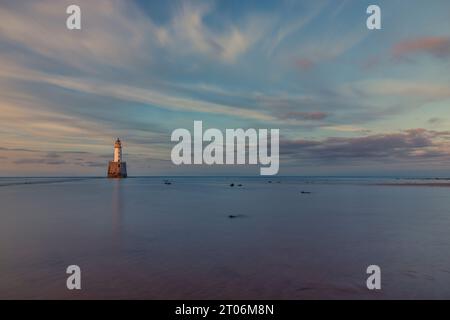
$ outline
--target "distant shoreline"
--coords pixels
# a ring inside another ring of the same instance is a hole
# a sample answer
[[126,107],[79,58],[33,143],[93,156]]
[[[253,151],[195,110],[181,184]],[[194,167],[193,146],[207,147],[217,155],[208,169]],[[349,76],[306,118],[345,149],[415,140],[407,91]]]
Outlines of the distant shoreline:
[[[450,181],[450,177],[431,177],[409,176],[360,176],[344,175],[340,176],[324,175],[313,175],[309,176],[305,175],[281,175],[271,176],[249,175],[137,175],[135,176],[128,176],[128,178],[250,178],[275,180],[278,178],[293,178],[316,179],[381,179],[404,180],[429,180],[436,181],[434,180]],[[107,176],[0,176],[0,179],[98,179],[107,178]]]
[[[420,187],[450,187],[450,182],[446,183],[416,183],[412,182],[406,183],[381,183],[376,185],[383,186],[401,186]],[[439,180],[441,179],[436,179]]]
[[15,178],[5,177],[5,179],[52,179],[54,180],[34,181],[17,181],[4,183],[0,183],[0,187],[23,185],[49,184],[58,183],[68,182],[81,181],[91,179],[99,179],[103,177],[82,177],[78,178],[50,177],[41,177],[43,178],[35,177],[37,178],[31,177],[17,177]]
[[[450,187],[450,178],[436,178],[399,177],[349,176],[279,176],[275,177],[253,176],[134,176],[127,179],[167,179],[183,181],[187,179],[204,179],[204,181],[210,181],[214,179],[221,181],[225,179],[230,180],[248,179],[252,181],[266,181],[269,183],[276,180],[288,182],[295,182],[311,184],[319,183],[334,183],[338,184],[343,183],[354,183],[364,185],[380,186],[415,187]],[[0,177],[0,187],[28,185],[50,184],[72,182],[76,182],[90,180],[111,179],[103,176],[95,176],[75,177]]]

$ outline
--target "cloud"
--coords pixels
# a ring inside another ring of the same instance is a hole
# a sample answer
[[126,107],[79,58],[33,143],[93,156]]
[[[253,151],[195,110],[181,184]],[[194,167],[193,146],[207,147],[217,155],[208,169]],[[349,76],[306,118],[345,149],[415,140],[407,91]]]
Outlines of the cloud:
[[391,66],[401,61],[406,61],[410,62],[413,61],[413,57],[424,55],[430,56],[444,60],[450,56],[450,38],[446,37],[434,37],[430,36],[428,37],[423,37],[407,40],[400,41],[390,48],[390,52],[387,56],[383,55],[371,55],[360,62],[360,66],[362,70],[371,71],[382,66]]
[[[111,152],[113,139],[118,136],[126,141],[127,158],[136,162],[132,165],[146,173],[153,162],[170,160],[170,132],[175,127],[188,127],[193,119],[202,119],[214,127],[277,127],[288,137],[311,137],[304,145],[311,157],[321,148],[337,146],[339,142],[323,138],[331,135],[346,136],[368,135],[375,132],[408,128],[410,119],[445,118],[445,104],[450,97],[448,78],[438,59],[430,59],[426,65],[396,65],[389,69],[373,68],[369,81],[367,71],[363,75],[353,62],[388,52],[382,61],[367,59],[366,68],[384,64],[395,52],[406,59],[420,54],[447,58],[446,39],[438,37],[429,41],[417,41],[415,30],[408,30],[409,43],[398,38],[402,32],[386,34],[386,41],[378,42],[374,33],[354,25],[361,22],[361,11],[347,0],[336,6],[332,1],[252,3],[238,8],[230,2],[181,1],[169,4],[164,3],[115,0],[77,0],[82,9],[82,31],[70,31],[65,28],[65,9],[71,0],[12,1],[0,1],[0,135],[2,143],[1,154],[6,154],[14,171],[13,161],[17,160],[18,173],[42,163],[43,172],[96,172],[104,172],[102,156]],[[444,151],[433,145],[417,149],[414,154],[437,155]],[[435,20],[428,29],[431,33],[446,29],[446,21]],[[429,102],[434,114],[427,116],[416,108]],[[448,137],[442,136],[429,137],[432,142],[442,144]],[[448,5],[433,7],[444,13]],[[66,161],[66,165],[57,167],[58,161]],[[425,123],[433,128],[437,121]],[[53,160],[55,166],[44,167]],[[395,51],[391,43],[398,43]]]
[[80,165],[85,166],[97,168],[104,168],[106,167],[106,163],[104,162],[97,162],[91,161],[87,161],[85,162],[81,162]]
[[[284,14],[280,19],[282,22],[272,37],[268,40],[267,49],[267,55],[272,56],[278,47],[286,40],[291,36],[299,32],[316,18],[323,10],[328,2],[320,1],[314,2],[314,7],[310,8],[305,14],[299,17],[297,16],[293,20],[286,23],[286,17]],[[300,10],[297,8],[292,8],[292,10]]]
[[[263,38],[270,25],[270,15],[251,12],[236,20],[222,16],[212,2],[193,2],[183,1],[171,6],[169,17],[155,21],[134,1],[100,0],[96,1],[82,0],[76,1],[82,11],[82,29],[78,31],[70,31],[65,27],[66,7],[73,3],[67,0],[56,3],[51,0],[43,0],[38,2],[32,1],[17,2],[12,5],[0,4],[0,34],[3,44],[11,44],[5,54],[11,54],[17,59],[22,59],[23,63],[29,63],[28,57],[32,53],[33,61],[45,64],[50,68],[70,69],[98,75],[102,73],[109,73],[113,70],[139,71],[142,67],[160,63],[162,59],[175,61],[187,56],[209,60],[226,64],[233,64]],[[21,49],[26,49],[27,55],[16,55]]]
[[[80,155],[81,154],[91,154],[90,152],[82,151],[70,151],[64,150],[66,151],[57,151],[59,152],[54,151],[50,151],[46,153],[46,158],[60,158],[62,154]],[[41,150],[36,149],[16,148],[12,148],[0,147],[1,152],[2,151],[13,152],[24,152],[39,153],[46,152]]]
[[427,122],[430,124],[440,124],[446,121],[446,119],[438,117],[432,117],[434,118],[430,118]]
[[296,52],[293,59],[294,63],[298,61],[298,57],[314,57],[313,63],[318,66],[321,63],[332,61],[340,57],[365,40],[370,34],[368,29],[364,28],[352,28],[354,27],[343,30],[334,30],[330,32],[329,29],[321,30],[320,35],[299,44],[286,53],[284,57],[292,57],[292,52]]
[[392,49],[392,53],[395,58],[403,58],[418,54],[428,54],[436,57],[443,58],[450,56],[450,38],[444,37],[422,37],[420,38],[412,39],[403,41],[396,44]]
[[55,152],[51,152],[47,153],[46,157],[50,159],[56,159],[61,157],[61,155]]
[[411,80],[399,79],[392,79],[386,78],[384,79],[363,80],[358,82],[348,83],[340,86],[339,93],[349,97],[356,97],[361,95],[370,96],[398,96],[419,98],[423,98],[428,100],[443,99],[450,98],[450,88],[446,83],[430,82],[423,82]]
[[5,151],[9,151],[26,152],[37,152],[39,151],[29,149],[21,148],[10,148],[0,147],[0,150]]
[[289,112],[281,116],[282,119],[287,119],[306,120],[310,120],[315,121],[322,120],[328,117],[328,114],[323,112],[298,112],[292,111],[294,112]]
[[96,69],[100,66],[108,66],[112,68],[123,67],[129,68],[138,62],[148,60],[151,56],[151,43],[158,44],[157,33],[158,28],[133,4],[126,1],[116,1],[102,0],[94,1],[80,0],[76,2],[82,9],[82,31],[69,31],[65,26],[65,9],[72,2],[68,1],[60,1],[58,2],[45,0],[40,2],[32,1],[16,2],[14,6],[0,6],[0,33],[3,42],[8,42],[19,48],[23,47],[35,54],[34,59],[44,62],[46,58],[53,60],[58,66],[67,68],[69,66],[88,72]]
[[159,33],[162,45],[170,48],[172,52],[176,52],[184,54],[194,53],[200,53],[214,60],[218,60],[227,63],[234,63],[238,57],[245,53],[256,43],[262,38],[266,25],[264,17],[251,16],[239,26],[230,21],[222,23],[226,26],[219,31],[209,26],[204,21],[210,18],[214,6],[210,3],[204,3],[200,5],[195,5],[189,2],[182,2],[180,8],[176,12],[170,22],[167,26],[162,26]]
[[322,129],[330,130],[334,131],[343,132],[366,132],[366,133],[371,131],[369,130],[364,128],[351,125],[335,125],[331,126],[323,126]]
[[432,131],[419,128],[396,133],[380,134],[370,135],[361,137],[343,138],[330,137],[323,140],[282,140],[280,143],[280,154],[293,158],[305,158],[314,159],[318,161],[336,161],[348,159],[369,161],[374,160],[393,159],[405,161],[406,160],[423,159],[441,157],[450,158],[450,144],[448,140],[450,137],[450,132],[446,131]]
[[[60,151],[47,151],[34,149],[12,148],[6,148],[2,147],[0,149],[11,155],[11,162],[16,165],[32,167],[35,165],[70,165],[94,167],[100,167],[100,162],[96,161],[97,155],[93,153],[80,151],[72,151],[68,150]],[[101,166],[106,167],[106,162],[103,161]],[[110,154],[108,158],[113,157]],[[83,154],[82,158],[78,157]]]
[[32,158],[20,158],[22,159],[17,159],[12,162],[17,165],[32,164],[36,164],[55,165],[59,165],[66,164],[66,161],[64,160],[43,159]]

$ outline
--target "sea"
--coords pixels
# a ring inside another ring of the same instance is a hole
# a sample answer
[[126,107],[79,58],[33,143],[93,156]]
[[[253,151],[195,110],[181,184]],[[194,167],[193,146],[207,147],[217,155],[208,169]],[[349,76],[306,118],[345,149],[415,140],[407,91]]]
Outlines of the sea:
[[[0,178],[0,299],[280,299],[450,299],[450,179],[376,177],[130,177],[126,179],[113,179],[90,177],[41,178]],[[81,290],[67,290],[67,267],[77,265],[81,271]],[[381,289],[371,290],[367,286],[367,268],[372,265],[380,267]]]

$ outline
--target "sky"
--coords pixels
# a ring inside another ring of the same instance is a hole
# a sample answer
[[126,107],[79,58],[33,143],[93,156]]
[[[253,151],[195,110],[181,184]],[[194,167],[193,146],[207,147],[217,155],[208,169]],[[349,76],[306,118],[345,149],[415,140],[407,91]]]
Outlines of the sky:
[[[105,176],[116,136],[122,138],[129,175],[259,175],[259,166],[174,166],[169,158],[174,143],[169,140],[175,128],[193,129],[193,120],[202,120],[204,128],[280,128],[280,175],[309,175],[450,176],[450,2],[446,0],[370,1],[359,0],[269,1],[200,1],[38,0],[28,1],[2,0],[0,6],[0,176]],[[75,3],[81,7],[81,30],[67,30],[66,7]],[[381,7],[382,30],[368,30],[366,9],[372,3]]]

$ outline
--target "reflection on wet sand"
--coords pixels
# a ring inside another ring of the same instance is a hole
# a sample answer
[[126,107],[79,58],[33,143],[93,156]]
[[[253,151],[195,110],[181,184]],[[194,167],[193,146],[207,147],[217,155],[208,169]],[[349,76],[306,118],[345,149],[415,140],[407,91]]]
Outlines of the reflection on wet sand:
[[124,226],[123,225],[124,220],[123,215],[123,207],[124,203],[122,185],[122,181],[123,180],[119,179],[112,180],[113,185],[112,194],[112,217],[113,237],[115,241],[120,242]]

